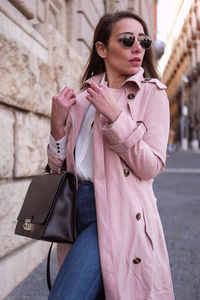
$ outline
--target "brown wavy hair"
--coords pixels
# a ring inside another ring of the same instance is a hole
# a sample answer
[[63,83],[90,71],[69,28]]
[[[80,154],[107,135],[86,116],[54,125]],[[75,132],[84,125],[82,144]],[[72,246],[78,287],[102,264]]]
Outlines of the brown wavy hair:
[[[111,14],[106,14],[102,16],[97,25],[94,34],[93,39],[93,43],[90,56],[86,65],[84,73],[82,79],[82,84],[86,80],[95,75],[105,72],[105,68],[104,61],[97,53],[95,44],[99,41],[100,42],[107,46],[110,37],[112,32],[113,26],[119,21],[125,18],[131,18],[137,20],[143,27],[145,35],[149,35],[146,23],[144,21],[141,17],[135,14],[128,11],[118,11]],[[153,45],[146,51],[143,59],[142,66],[144,69],[144,76],[147,77],[157,78],[159,77],[157,73],[155,65],[156,65],[155,53]]]

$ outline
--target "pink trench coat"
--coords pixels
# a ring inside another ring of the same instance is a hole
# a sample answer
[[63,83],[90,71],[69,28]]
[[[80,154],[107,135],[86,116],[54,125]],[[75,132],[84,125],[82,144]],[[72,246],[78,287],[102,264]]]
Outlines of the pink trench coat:
[[[174,296],[167,251],[161,223],[157,208],[156,201],[152,188],[153,178],[164,169],[165,164],[169,125],[169,105],[164,86],[158,79],[144,80],[143,75],[143,68],[124,83],[121,89],[121,95],[115,99],[120,100],[122,111],[119,117],[112,127],[108,127],[106,118],[96,113],[94,124],[94,163],[94,180],[99,244],[101,264],[106,300],[173,300]],[[77,103],[72,108],[66,126],[66,131],[68,139],[67,146],[67,169],[75,174],[74,149],[81,125],[90,103],[85,98],[87,92],[84,88],[77,96]],[[55,171],[61,166],[62,162],[48,152],[50,168]],[[99,83],[103,75],[98,75],[89,79],[87,83],[94,82]],[[64,244],[60,244],[60,256],[66,248]]]

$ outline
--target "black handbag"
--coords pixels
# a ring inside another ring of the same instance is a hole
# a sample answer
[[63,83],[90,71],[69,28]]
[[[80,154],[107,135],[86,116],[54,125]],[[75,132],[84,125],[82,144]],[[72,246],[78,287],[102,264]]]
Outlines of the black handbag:
[[15,234],[25,236],[34,239],[60,243],[73,243],[76,238],[76,178],[72,173],[64,172],[54,174],[48,173],[44,173],[44,175],[35,176],[31,181],[20,212],[17,218],[17,222],[15,230]]
[[49,290],[51,290],[50,267],[50,259],[53,242],[60,243],[71,243],[75,242],[76,238],[76,177],[71,173],[62,170],[60,173],[50,173],[50,169],[47,164],[46,171],[43,175],[36,176],[32,179],[26,194],[22,207],[18,216],[15,230],[15,234],[27,237],[34,239],[47,241],[52,243],[50,247],[47,262],[47,282]]

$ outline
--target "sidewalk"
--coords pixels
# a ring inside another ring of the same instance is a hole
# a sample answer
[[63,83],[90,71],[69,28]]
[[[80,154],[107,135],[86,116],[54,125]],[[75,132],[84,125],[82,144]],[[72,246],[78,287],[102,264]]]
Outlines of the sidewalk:
[[154,189],[158,199],[158,206],[162,221],[168,248],[176,300],[200,300],[200,215],[200,152],[196,153],[189,151],[178,151],[167,158],[167,169],[155,179]]
[[[158,207],[162,221],[169,253],[171,268],[176,300],[200,300],[200,209],[200,153],[178,151],[174,153],[167,158],[166,170],[155,179],[154,185],[154,189],[158,202]],[[3,300],[45,300],[48,296],[48,291],[45,280],[45,275],[46,261],[44,261],[7,297]],[[52,274],[55,279],[56,273],[56,259],[54,250],[52,261]]]

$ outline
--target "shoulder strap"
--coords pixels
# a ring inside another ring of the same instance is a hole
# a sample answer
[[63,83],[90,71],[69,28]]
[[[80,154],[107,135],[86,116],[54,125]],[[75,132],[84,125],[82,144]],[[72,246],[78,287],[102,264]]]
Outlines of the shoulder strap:
[[53,242],[52,242],[49,249],[47,260],[46,274],[46,278],[49,291],[50,291],[52,287],[50,275],[50,264],[51,252],[53,244]]
[[161,81],[156,78],[144,78],[144,80],[142,80],[142,83],[152,83],[156,84],[157,88],[160,89],[166,89],[167,88],[166,85],[164,85]]

